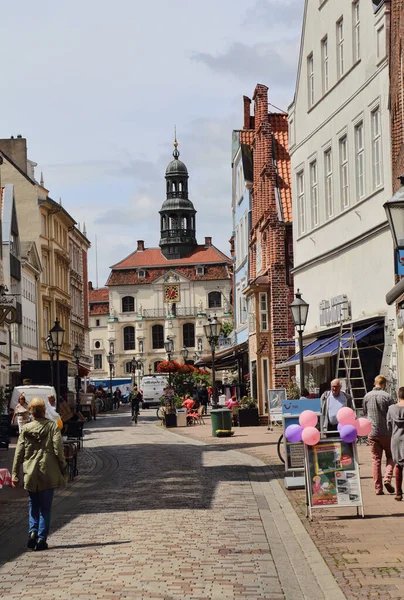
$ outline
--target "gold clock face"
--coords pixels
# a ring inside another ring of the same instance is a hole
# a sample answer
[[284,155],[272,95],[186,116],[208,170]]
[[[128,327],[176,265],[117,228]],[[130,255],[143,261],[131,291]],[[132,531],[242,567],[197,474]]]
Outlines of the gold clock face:
[[164,301],[167,302],[179,302],[180,297],[179,292],[179,286],[177,285],[167,285],[165,286],[164,287]]

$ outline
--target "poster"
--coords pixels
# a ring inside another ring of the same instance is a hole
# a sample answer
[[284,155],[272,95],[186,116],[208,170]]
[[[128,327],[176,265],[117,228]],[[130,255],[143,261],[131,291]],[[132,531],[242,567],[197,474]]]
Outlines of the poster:
[[314,446],[305,446],[306,475],[309,507],[316,508],[331,506],[345,506],[358,507],[362,505],[360,478],[355,444],[345,442],[340,439],[324,439]]

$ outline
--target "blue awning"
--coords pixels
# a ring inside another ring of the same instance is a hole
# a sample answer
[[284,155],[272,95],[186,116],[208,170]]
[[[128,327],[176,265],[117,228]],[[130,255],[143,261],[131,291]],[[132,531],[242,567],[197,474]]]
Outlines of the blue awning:
[[[312,362],[316,360],[327,358],[337,354],[339,345],[339,332],[327,337],[320,337],[303,348],[303,357],[305,362]],[[357,342],[384,325],[381,323],[374,323],[372,324],[353,331],[354,335]],[[285,368],[295,366],[299,364],[300,356],[300,351],[283,363],[275,366],[278,368]],[[349,344],[349,333],[345,333],[342,338],[343,347],[347,348]]]

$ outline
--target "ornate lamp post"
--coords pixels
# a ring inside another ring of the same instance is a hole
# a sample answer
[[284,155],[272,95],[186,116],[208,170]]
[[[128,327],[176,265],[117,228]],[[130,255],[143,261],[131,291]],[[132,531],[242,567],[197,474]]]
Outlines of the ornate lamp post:
[[[168,337],[167,338],[167,339],[164,343],[164,347],[167,355],[167,359],[169,363],[171,360],[171,355],[173,354],[174,350],[174,343],[172,339]],[[171,372],[169,372],[168,375],[168,383],[170,389],[171,387]],[[171,409],[173,409],[174,403],[174,401],[173,394],[170,398]]]
[[134,375],[134,384],[136,380],[135,372],[137,369],[138,373],[138,377],[137,375],[138,380],[137,385],[138,389],[140,389],[140,378],[142,373],[143,375],[144,368],[143,363],[140,359],[138,360],[134,357],[132,360],[132,368]]
[[50,369],[51,383],[52,387],[54,385],[53,366],[53,361],[55,352],[53,347],[52,336],[48,335],[45,341],[46,346],[50,359]]
[[218,340],[220,333],[221,328],[221,324],[215,315],[213,318],[208,318],[208,322],[203,325],[205,335],[210,345],[212,357],[212,370],[211,374],[212,378],[212,401],[213,405],[212,408],[216,408],[218,404],[218,400],[217,391],[215,383],[215,350]]
[[82,352],[80,347],[76,344],[73,350],[73,354],[76,364],[77,369],[76,378],[76,412],[78,413],[80,410],[80,387],[81,379],[79,375],[79,363],[81,355]]
[[60,364],[59,359],[60,351],[63,345],[64,337],[65,330],[61,326],[58,318],[56,318],[54,326],[49,332],[52,342],[52,346],[54,351],[56,355],[56,390],[57,394],[56,405],[57,409],[59,408],[60,398]]
[[183,358],[184,363],[185,365],[189,354],[189,352],[188,348],[184,345],[181,351],[181,354]]
[[107,360],[109,365],[110,379],[110,392],[112,398],[112,377],[114,362],[114,355],[111,349],[107,356]]
[[304,372],[303,349],[303,333],[307,320],[309,305],[302,299],[302,295],[298,289],[295,295],[295,298],[290,305],[290,309],[292,314],[292,318],[296,329],[298,333],[299,341],[300,376],[300,389],[302,394],[304,386]]
[[404,175],[399,178],[401,183],[400,187],[390,200],[387,201],[383,206],[386,212],[387,219],[389,223],[390,228],[393,239],[394,246],[396,250],[404,250]]

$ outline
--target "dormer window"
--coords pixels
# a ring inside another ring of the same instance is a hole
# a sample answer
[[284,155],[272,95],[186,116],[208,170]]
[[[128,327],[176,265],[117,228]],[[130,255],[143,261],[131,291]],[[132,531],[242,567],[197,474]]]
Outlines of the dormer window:
[[199,276],[203,276],[205,271],[205,267],[203,266],[197,266],[196,269],[196,275]]
[[138,278],[140,279],[144,279],[146,276],[146,271],[142,269],[138,271]]

